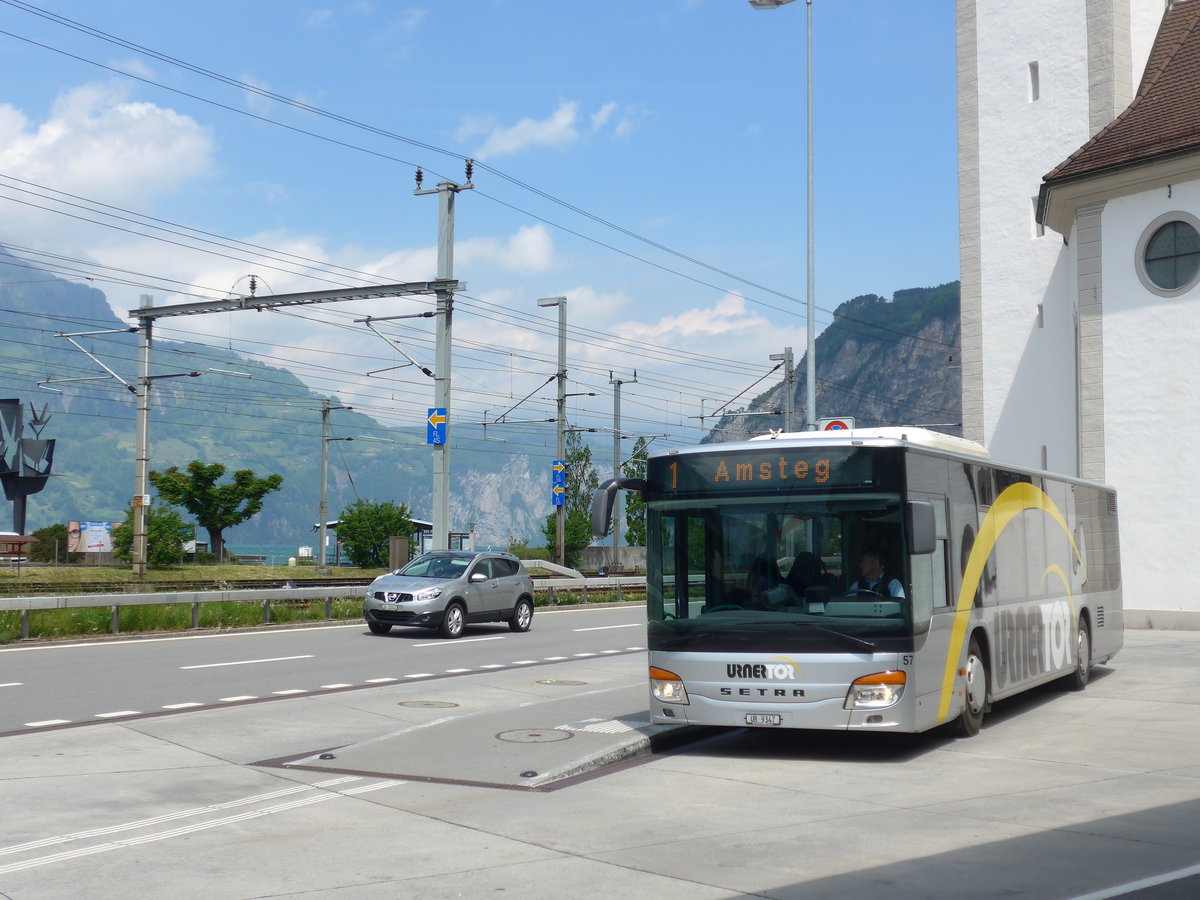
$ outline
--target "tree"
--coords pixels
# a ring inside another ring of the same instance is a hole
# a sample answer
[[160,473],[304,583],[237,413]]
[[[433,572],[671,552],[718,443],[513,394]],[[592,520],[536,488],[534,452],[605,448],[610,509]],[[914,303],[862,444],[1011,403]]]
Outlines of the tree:
[[[624,505],[626,526],[625,541],[627,546],[646,546],[646,536],[645,501],[639,492],[629,491],[624,494]],[[637,437],[631,458],[622,465],[622,475],[627,478],[645,479],[647,472],[648,442],[645,437]]]
[[362,568],[379,568],[389,565],[389,536],[409,537],[414,530],[409,509],[403,504],[398,505],[390,502],[375,502],[361,499],[353,502],[342,511],[337,526],[338,540],[343,544],[347,557],[351,563]]
[[[193,525],[184,522],[178,512],[171,508],[152,505],[147,508],[147,563],[152,566],[163,567],[180,563],[184,558],[184,543],[193,537]],[[133,510],[131,506],[126,511],[123,523],[113,528],[111,536],[114,558],[129,564],[132,559],[133,531]]]
[[[579,431],[569,431],[566,436],[564,453],[566,489],[565,497],[564,554],[567,565],[577,568],[580,563],[583,549],[592,543],[591,520],[591,500],[599,484],[599,477],[591,461],[591,449],[584,444]],[[551,514],[544,523],[543,530],[548,546],[554,547],[556,542],[556,514]]]
[[186,474],[174,465],[162,473],[150,471],[149,479],[161,500],[182,507],[196,517],[197,523],[208,531],[210,549],[219,560],[223,559],[223,531],[256,515],[262,508],[264,495],[279,490],[283,482],[282,476],[274,474],[262,479],[249,469],[234,471],[231,483],[218,486],[217,482],[225,473],[225,467],[220,463],[206,464],[196,460],[188,464]]
[[29,558],[34,561],[43,562],[78,562],[81,557],[79,553],[68,554],[69,535],[65,525],[59,523],[36,530],[32,536],[37,540],[29,546]]

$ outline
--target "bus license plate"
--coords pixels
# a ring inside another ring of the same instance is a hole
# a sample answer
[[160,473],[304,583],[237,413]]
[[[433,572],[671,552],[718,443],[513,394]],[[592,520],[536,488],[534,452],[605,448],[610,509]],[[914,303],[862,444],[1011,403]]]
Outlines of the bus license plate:
[[781,715],[775,714],[745,714],[745,724],[749,726],[777,726],[781,724],[782,720]]

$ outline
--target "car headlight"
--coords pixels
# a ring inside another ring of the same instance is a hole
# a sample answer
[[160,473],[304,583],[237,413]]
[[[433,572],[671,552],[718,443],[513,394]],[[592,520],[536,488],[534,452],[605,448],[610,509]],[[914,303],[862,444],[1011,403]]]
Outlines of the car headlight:
[[413,596],[414,600],[418,602],[423,602],[437,599],[443,592],[443,588],[439,587],[430,587],[417,592]]

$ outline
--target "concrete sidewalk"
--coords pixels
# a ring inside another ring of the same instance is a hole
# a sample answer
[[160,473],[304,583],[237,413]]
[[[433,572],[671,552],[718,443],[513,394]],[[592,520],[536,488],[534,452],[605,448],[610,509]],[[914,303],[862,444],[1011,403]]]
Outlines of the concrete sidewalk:
[[705,733],[699,728],[649,724],[644,667],[614,662],[610,665],[592,665],[581,675],[571,667],[506,671],[438,684],[435,700],[419,684],[391,688],[409,720],[401,727],[374,738],[295,757],[264,761],[263,765],[360,775],[505,788],[537,789],[674,746]]

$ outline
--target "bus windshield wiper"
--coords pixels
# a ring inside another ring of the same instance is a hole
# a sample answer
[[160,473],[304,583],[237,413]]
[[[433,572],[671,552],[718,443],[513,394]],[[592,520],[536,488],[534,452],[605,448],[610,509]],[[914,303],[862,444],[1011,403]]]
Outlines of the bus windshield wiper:
[[876,650],[876,645],[870,641],[848,634],[814,623],[810,623],[812,628],[826,634],[840,639],[855,646],[861,647],[872,652]]

